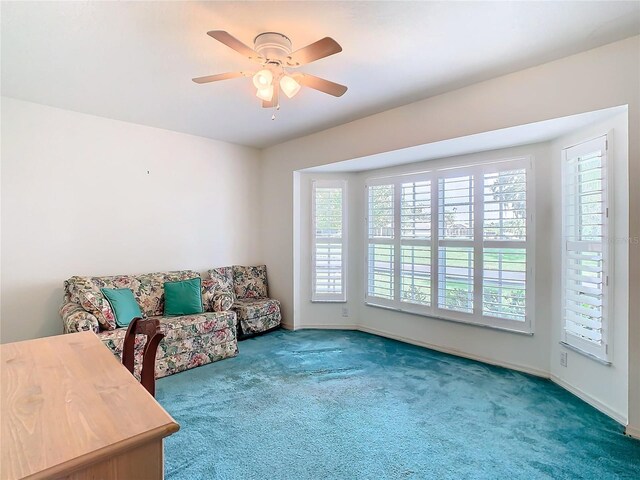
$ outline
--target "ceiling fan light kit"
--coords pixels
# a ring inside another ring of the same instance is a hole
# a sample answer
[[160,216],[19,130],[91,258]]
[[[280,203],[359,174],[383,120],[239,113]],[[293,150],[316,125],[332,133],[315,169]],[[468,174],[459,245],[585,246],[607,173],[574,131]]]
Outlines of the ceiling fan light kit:
[[240,53],[250,60],[261,64],[262,68],[256,72],[233,72],[194,78],[194,82],[200,84],[250,75],[257,90],[256,95],[262,102],[263,108],[279,108],[278,93],[280,89],[288,98],[292,98],[305,86],[338,97],[346,93],[347,87],[321,78],[299,72],[291,73],[287,69],[296,68],[342,51],[340,45],[328,36],[303,48],[292,52],[292,44],[289,38],[282,34],[275,32],[268,32],[262,33],[255,37],[253,49],[249,47],[225,31],[209,31],[208,35]]
[[254,85],[257,89],[263,89],[271,86],[273,79],[273,75],[271,71],[267,69],[259,70],[253,77],[253,81]]
[[293,76],[283,75],[280,80],[280,88],[285,94],[288,98],[292,98],[301,90],[301,85],[295,80]]
[[274,89],[273,85],[270,85],[264,88],[258,88],[257,91],[256,96],[262,100],[269,102],[273,99]]

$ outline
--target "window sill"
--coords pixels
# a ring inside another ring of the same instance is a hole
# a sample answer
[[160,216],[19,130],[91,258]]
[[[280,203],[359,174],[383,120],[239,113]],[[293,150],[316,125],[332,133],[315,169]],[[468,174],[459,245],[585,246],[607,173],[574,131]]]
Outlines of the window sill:
[[312,303],[316,303],[323,304],[321,303],[341,304],[345,304],[349,302],[346,300],[332,300],[326,299],[328,300],[320,299],[313,299],[309,301]]
[[534,336],[534,331],[526,331],[491,325],[458,319],[450,318],[442,316],[427,314],[410,310],[399,309],[395,307],[377,304],[365,301],[365,305],[377,308],[408,314],[434,319],[438,320],[442,320],[459,324],[475,326],[495,330],[529,336]]
[[560,341],[559,344],[564,347],[568,349],[606,366],[612,366],[612,362],[601,358],[589,352],[587,352],[578,347],[572,345],[563,341]]

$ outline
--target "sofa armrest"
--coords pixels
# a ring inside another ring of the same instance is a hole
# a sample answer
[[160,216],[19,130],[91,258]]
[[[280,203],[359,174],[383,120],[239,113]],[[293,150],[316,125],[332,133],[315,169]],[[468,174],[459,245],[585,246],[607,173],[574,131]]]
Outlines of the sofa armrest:
[[230,310],[232,305],[234,301],[233,296],[231,293],[224,292],[220,292],[213,295],[213,311],[218,312],[226,311]]
[[71,302],[66,302],[60,309],[60,314],[62,318],[64,329],[64,333],[70,333],[91,330],[99,334],[99,323],[96,317],[92,313],[88,312],[79,304]]

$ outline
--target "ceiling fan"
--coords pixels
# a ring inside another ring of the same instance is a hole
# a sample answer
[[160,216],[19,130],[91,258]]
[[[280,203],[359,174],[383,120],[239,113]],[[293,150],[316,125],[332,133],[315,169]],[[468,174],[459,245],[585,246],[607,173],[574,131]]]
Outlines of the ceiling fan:
[[238,52],[250,60],[258,63],[263,67],[256,72],[252,71],[231,72],[194,78],[194,82],[200,84],[241,77],[253,77],[253,83],[257,90],[256,96],[262,100],[262,107],[267,108],[279,107],[279,92],[281,91],[290,98],[294,97],[300,90],[303,85],[337,97],[341,96],[347,91],[347,87],[309,74],[289,71],[325,57],[341,52],[342,48],[337,42],[330,37],[326,37],[298,50],[292,52],[292,44],[289,38],[280,33],[272,32],[262,33],[255,37],[253,49],[249,47],[225,31],[207,31],[208,35]]

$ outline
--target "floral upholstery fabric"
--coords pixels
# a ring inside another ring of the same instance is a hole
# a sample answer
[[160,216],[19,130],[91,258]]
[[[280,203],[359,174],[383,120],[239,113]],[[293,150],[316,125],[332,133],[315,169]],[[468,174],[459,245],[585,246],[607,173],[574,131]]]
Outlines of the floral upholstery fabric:
[[229,310],[233,303],[233,296],[229,290],[229,292],[221,290],[220,291],[218,282],[212,279],[204,279],[202,282],[202,297],[203,307],[205,312],[211,312],[215,311],[217,312]]
[[280,325],[281,321],[280,301],[273,299],[263,298],[261,299],[237,299],[232,308],[237,314],[240,333],[246,335],[260,333]]
[[280,303],[276,300],[267,298],[268,292],[266,265],[258,266],[244,266],[222,267],[212,269],[207,272],[210,278],[218,284],[216,288],[222,291],[231,291],[234,295],[232,309],[238,316],[238,328],[239,334],[247,335],[260,333],[280,325],[281,321]]
[[[166,335],[159,344],[156,356],[156,378],[167,376],[191,368],[236,355],[237,351],[236,316],[234,312],[214,312],[176,317],[149,317],[159,319],[161,331]],[[113,330],[100,332],[98,336],[114,355],[121,359],[126,328],[120,328]],[[135,356],[134,374],[139,377],[142,363],[142,355],[146,339],[143,335],[137,335],[134,348]]]
[[231,309],[234,303],[232,294],[223,292],[221,293],[217,293],[214,297],[213,307],[213,311],[217,312],[226,311]]
[[[144,316],[159,319],[161,329],[165,336],[159,345],[156,357],[156,377],[158,378],[226,358],[237,355],[237,315],[230,308],[234,300],[230,291],[224,292],[215,289],[217,282],[203,283],[202,297],[205,313],[172,317],[162,317],[164,306],[164,282],[185,280],[200,277],[197,272],[185,270],[181,271],[155,273],[131,276],[95,277],[73,277],[65,282],[65,303],[60,309],[65,333],[89,330],[96,332],[101,340],[117,357],[121,358],[126,328],[116,328],[113,313],[109,304],[101,293],[100,288],[131,288]],[[141,334],[136,337],[134,372],[139,379],[145,339]]]
[[202,297],[203,309],[205,312],[209,312],[213,311],[215,291],[216,284],[213,280],[209,279],[203,279],[201,283],[202,293]]
[[267,278],[266,265],[254,266],[241,266],[233,265],[233,280],[234,292],[237,299],[256,298],[264,298],[268,297]]
[[209,270],[207,273],[215,285],[214,290],[216,291],[229,293],[233,296],[232,300],[235,300],[234,293],[233,275],[233,271],[232,267],[219,267]]
[[76,276],[72,277],[65,282],[65,291],[71,302],[79,304],[88,312],[96,317],[102,329],[107,330],[112,330],[116,329],[115,317],[110,305],[99,289],[104,288],[128,288],[132,290],[135,298],[140,306],[144,316],[162,315],[164,308],[164,282],[187,280],[200,276],[197,272],[186,270],[184,271],[162,272],[138,275],[125,275],[105,277],[82,277]]
[[99,323],[96,317],[92,314],[88,312],[79,304],[68,302],[63,305],[60,309],[60,314],[63,321],[64,333],[73,333],[87,330],[91,330],[98,334],[99,330]]

